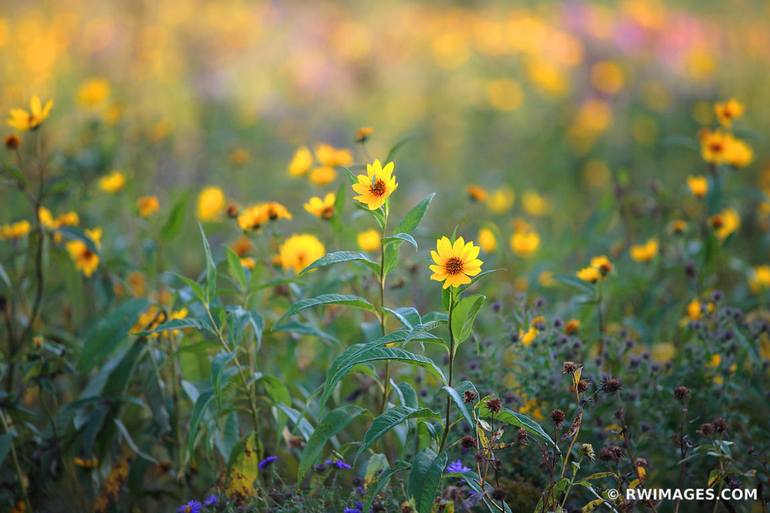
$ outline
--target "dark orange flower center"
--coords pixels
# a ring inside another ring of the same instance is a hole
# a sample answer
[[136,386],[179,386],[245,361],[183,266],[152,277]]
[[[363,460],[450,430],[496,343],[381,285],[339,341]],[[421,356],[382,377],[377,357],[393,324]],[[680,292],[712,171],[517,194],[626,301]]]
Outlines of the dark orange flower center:
[[722,152],[723,148],[723,144],[720,142],[714,142],[709,145],[710,150],[715,153],[719,153]]
[[332,218],[334,213],[334,207],[332,206],[328,206],[323,208],[321,212],[321,217],[326,220],[328,220]]
[[370,186],[370,193],[376,196],[381,196],[385,194],[386,190],[386,186],[385,182],[381,179],[377,179],[375,183]]
[[463,270],[463,261],[458,257],[450,257],[446,262],[444,266],[447,274],[454,275],[461,273]]

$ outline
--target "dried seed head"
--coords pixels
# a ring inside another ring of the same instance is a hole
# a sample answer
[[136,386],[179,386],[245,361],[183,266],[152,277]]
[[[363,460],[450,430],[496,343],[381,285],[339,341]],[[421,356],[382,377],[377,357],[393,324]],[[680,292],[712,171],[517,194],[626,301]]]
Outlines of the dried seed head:
[[551,413],[551,418],[553,422],[557,427],[561,425],[564,421],[566,417],[565,412],[559,409],[554,409]]
[[686,386],[680,385],[674,389],[674,396],[678,401],[682,401],[686,400],[689,395],[689,390]]
[[502,405],[502,401],[498,398],[492,398],[492,399],[487,400],[486,405],[492,413],[497,413],[501,411]]
[[603,392],[608,393],[615,393],[619,391],[622,387],[622,383],[619,379],[610,377],[605,377],[602,381],[601,388]]
[[563,374],[571,374],[577,371],[578,367],[578,365],[571,361],[565,361],[563,364],[563,368],[562,370]]
[[463,401],[466,403],[470,403],[476,400],[478,396],[478,395],[475,391],[471,390],[466,390],[463,395]]
[[11,134],[5,137],[5,147],[9,150],[13,151],[18,149],[21,143],[20,139],[16,134]]
[[466,435],[462,437],[460,444],[462,448],[466,449],[475,448],[476,446],[476,440],[473,436],[467,435]]

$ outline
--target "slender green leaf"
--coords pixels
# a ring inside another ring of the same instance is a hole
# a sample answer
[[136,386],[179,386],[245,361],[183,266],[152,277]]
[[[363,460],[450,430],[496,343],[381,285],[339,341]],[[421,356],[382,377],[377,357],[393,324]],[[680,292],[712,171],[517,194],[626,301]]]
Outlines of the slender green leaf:
[[331,411],[323,418],[319,425],[315,428],[302,453],[300,460],[298,471],[298,480],[301,481],[310,469],[319,459],[327,442],[334,436],[344,429],[351,421],[363,413],[364,409],[353,405],[347,405]]
[[372,312],[376,312],[375,307],[365,299],[358,296],[337,294],[325,294],[316,297],[303,299],[293,304],[275,324],[278,325],[285,319],[294,315],[306,309],[318,306],[336,304],[350,306]]
[[416,455],[413,461],[407,484],[407,491],[410,496],[414,498],[416,508],[418,513],[430,513],[432,509],[433,503],[438,493],[442,475],[447,462],[447,454],[443,452],[437,455],[433,450],[428,448],[423,450]]
[[112,353],[127,335],[138,319],[140,314],[150,305],[146,299],[136,298],[125,302],[102,319],[96,323],[95,327],[87,334],[78,365],[80,372],[87,372],[103,358]]
[[189,201],[189,194],[184,192],[174,204],[160,232],[162,240],[166,242],[170,241],[176,237],[181,231],[186,217],[186,212]]
[[378,272],[380,265],[364,253],[353,251],[337,251],[328,254],[316,260],[300,272],[300,276],[304,275],[312,270],[337,264],[347,262],[362,262],[373,271]]
[[208,389],[198,395],[193,408],[188,428],[188,448],[191,453],[194,449],[200,425],[203,418],[203,416],[214,396],[214,390]]
[[405,406],[396,406],[386,411],[375,419],[370,427],[364,435],[355,457],[356,459],[367,449],[394,427],[410,419],[421,418],[427,418],[436,419],[440,418],[438,414],[427,408],[422,408],[418,409]]
[[[524,429],[529,433],[542,439],[549,443],[560,453],[559,447],[537,422],[525,415],[511,410],[506,407],[494,415],[495,421],[500,421],[513,426]],[[479,417],[484,418],[492,417],[493,415],[486,405],[486,401],[479,401]]]
[[452,324],[451,328],[456,342],[456,347],[469,338],[472,332],[474,323],[477,316],[486,299],[485,295],[476,294],[467,296],[458,301],[453,310],[452,317]]

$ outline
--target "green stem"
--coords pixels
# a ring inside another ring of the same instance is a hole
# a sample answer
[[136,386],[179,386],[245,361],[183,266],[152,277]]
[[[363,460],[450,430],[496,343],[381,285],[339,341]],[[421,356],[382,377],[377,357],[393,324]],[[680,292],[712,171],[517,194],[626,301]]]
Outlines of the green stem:
[[[15,473],[17,477],[27,511],[33,511],[31,505],[23,475],[19,462],[13,438],[11,434],[10,445],[10,451]],[[0,408],[0,419],[2,422],[5,433],[10,434],[11,429],[4,411]]]
[[[385,282],[386,278],[385,271],[385,248],[383,240],[386,235],[389,213],[389,206],[387,201],[384,206],[384,218],[380,242],[379,290],[380,292],[379,311],[381,334],[384,337],[386,333],[385,322]],[[385,366],[385,373],[383,387],[383,393],[380,408],[380,414],[385,411],[390,390],[390,361],[386,359]]]
[[[448,386],[452,388],[453,380],[453,371],[455,351],[455,342],[452,327],[452,321],[455,299],[455,293],[454,289],[450,289],[450,299],[448,313],[449,339],[450,344],[449,353]],[[451,401],[451,397],[447,394],[445,416],[445,425],[439,449],[439,454],[445,448],[450,429]]]

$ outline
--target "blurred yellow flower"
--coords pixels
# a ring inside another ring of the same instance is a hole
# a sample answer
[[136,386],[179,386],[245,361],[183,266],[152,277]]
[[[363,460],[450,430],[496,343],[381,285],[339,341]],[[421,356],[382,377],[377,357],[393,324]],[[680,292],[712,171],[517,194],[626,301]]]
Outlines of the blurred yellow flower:
[[393,175],[394,167],[394,162],[389,162],[383,167],[378,159],[372,164],[367,164],[367,175],[357,175],[357,183],[353,184],[351,189],[359,195],[353,199],[366,205],[369,210],[375,210],[381,207],[398,187],[395,176]]
[[569,84],[567,74],[554,64],[540,60],[532,60],[527,67],[528,76],[532,82],[542,91],[549,95],[559,97],[564,95],[569,89]]
[[542,286],[547,288],[552,287],[556,285],[556,281],[554,275],[552,271],[542,271],[538,277],[538,283]]
[[524,346],[529,346],[533,343],[537,336],[538,332],[534,326],[530,326],[527,331],[521,330],[519,332],[518,337],[521,342]]
[[478,237],[479,244],[482,250],[486,253],[490,253],[495,251],[497,247],[497,240],[495,235],[493,231],[489,228],[481,228],[479,232]]
[[199,194],[197,200],[197,216],[200,221],[205,222],[213,222],[219,220],[225,208],[225,195],[222,189],[216,186],[206,186]]
[[714,230],[716,237],[723,241],[740,227],[740,218],[737,212],[731,208],[727,208],[709,218],[709,223]]
[[237,217],[237,223],[240,228],[245,231],[257,231],[261,226],[269,221],[267,209],[265,203],[259,203],[242,209]]
[[158,211],[160,206],[157,196],[153,195],[145,195],[147,196],[142,196],[137,199],[137,210],[140,216],[144,218],[148,218],[154,214]]
[[673,359],[676,354],[676,347],[670,342],[661,342],[656,344],[652,347],[651,354],[652,359],[656,362],[662,364],[668,363]]
[[609,274],[613,270],[613,265],[609,258],[604,255],[600,255],[592,258],[590,262],[590,266],[596,268],[600,273],[603,277]]
[[727,163],[735,167],[741,168],[747,166],[753,162],[753,149],[744,141],[736,138],[732,138],[725,158]]
[[590,283],[594,284],[601,280],[602,276],[600,272],[597,268],[592,266],[588,266],[581,269],[577,271],[576,276],[581,280]]
[[303,146],[296,150],[288,166],[288,171],[291,176],[301,176],[307,174],[310,170],[313,164],[313,155],[307,147]]
[[241,257],[239,260],[241,265],[245,268],[251,270],[255,268],[256,266],[256,261],[254,258],[250,257]]
[[374,132],[374,129],[371,127],[361,127],[356,130],[355,137],[355,141],[358,143],[363,143],[367,141]]
[[711,356],[709,360],[707,361],[706,366],[712,368],[718,368],[721,363],[721,355],[717,353],[716,353]]
[[566,334],[571,335],[576,335],[579,331],[581,326],[581,322],[577,319],[569,319],[564,325],[564,330]]
[[702,306],[699,300],[696,298],[691,300],[688,304],[686,309],[687,311],[687,315],[690,320],[695,321],[699,320],[702,316]]
[[238,147],[233,149],[230,153],[229,158],[230,163],[236,166],[242,166],[246,164],[250,159],[250,154],[248,150],[242,147]]
[[503,186],[496,189],[487,197],[487,206],[492,213],[501,214],[510,210],[514,203],[515,199],[515,193],[513,189],[507,186]]
[[23,220],[0,226],[0,240],[14,239],[18,239],[26,235],[30,232],[31,228],[30,222],[26,220]]
[[291,220],[293,216],[286,207],[282,204],[278,202],[274,201],[269,201],[264,206],[266,215],[268,220],[272,221],[280,219]]
[[680,235],[684,234],[687,230],[687,222],[680,219],[676,219],[671,221],[669,225],[669,232],[676,235]]
[[320,186],[325,186],[335,181],[337,176],[337,171],[333,167],[325,166],[314,167],[310,173],[309,180],[313,185]]
[[375,229],[370,229],[358,233],[357,238],[357,243],[359,248],[364,251],[369,252],[380,251],[381,237],[380,232]]
[[524,98],[524,94],[520,85],[516,80],[510,79],[496,79],[488,82],[486,88],[487,98],[490,105],[494,108],[501,111],[513,111],[517,109],[522,105]]
[[[97,253],[90,248],[88,244],[81,240],[73,240],[66,243],[66,248],[77,269],[87,278],[93,274],[99,265],[100,259]],[[97,250],[100,246],[102,232],[101,228],[97,228],[90,230],[85,230],[85,233]]]
[[324,166],[333,167],[344,166],[348,166],[353,163],[353,158],[351,152],[346,149],[339,149],[327,144],[319,144],[315,150],[316,159]]
[[40,222],[43,227],[49,230],[55,230],[63,226],[75,226],[79,224],[79,217],[77,213],[73,211],[63,213],[54,218],[51,212],[45,207],[41,206],[38,211]]
[[646,243],[633,245],[629,248],[629,253],[632,259],[637,262],[649,262],[657,256],[659,247],[657,238],[651,238]]
[[306,234],[298,234],[290,236],[280,247],[278,256],[281,267],[285,270],[293,270],[298,273],[325,254],[325,247],[314,235]]
[[98,182],[100,190],[113,194],[118,192],[124,188],[126,181],[124,174],[120,170],[115,170],[110,173],[100,178]]
[[111,91],[109,83],[107,80],[100,78],[94,78],[84,81],[79,87],[77,91],[77,100],[80,105],[87,108],[95,108],[103,106],[109,97]]
[[610,61],[599,61],[592,66],[591,71],[591,80],[594,87],[601,92],[608,94],[616,94],[623,88],[625,79],[623,70],[616,62]]
[[749,285],[752,292],[757,293],[766,290],[770,287],[770,265],[760,265],[753,268],[749,277]]
[[538,249],[540,245],[540,238],[537,232],[531,231],[519,232],[513,234],[510,240],[510,246],[514,254],[521,257],[528,257],[533,255]]
[[526,213],[532,216],[537,217],[548,215],[551,211],[551,202],[545,197],[532,190],[528,190],[523,193],[522,198],[522,206]]
[[687,177],[687,185],[689,189],[691,194],[695,197],[700,199],[706,196],[709,189],[709,185],[708,178],[704,176],[700,175],[697,176],[691,175]]
[[470,184],[466,189],[467,194],[469,199],[473,202],[477,202],[482,203],[486,201],[488,197],[488,193],[485,188],[474,184]]
[[329,220],[334,216],[336,196],[335,193],[327,193],[324,198],[318,197],[311,197],[304,205],[304,209],[311,214],[321,219]]
[[743,115],[745,109],[743,104],[734,98],[731,98],[723,102],[716,102],[714,105],[714,112],[719,122],[723,127],[730,128],[733,121],[739,118]]
[[244,257],[254,247],[251,241],[247,236],[241,235],[230,246],[233,251],[240,257]]
[[33,130],[38,128],[49,115],[53,105],[53,100],[49,99],[44,106],[38,96],[33,96],[30,101],[30,110],[28,111],[22,108],[17,108],[11,109],[7,124],[13,128],[19,131]]
[[730,134],[720,130],[705,130],[700,134],[701,152],[702,158],[707,162],[717,165],[720,164],[729,164],[736,167],[744,167],[750,164],[753,160],[753,150],[746,142],[736,138]]
[[453,244],[447,236],[437,240],[436,247],[431,253],[434,264],[429,266],[432,273],[431,280],[443,282],[443,289],[471,283],[471,277],[480,274],[483,263],[478,257],[481,248],[470,241],[466,243],[463,237],[458,237]]

